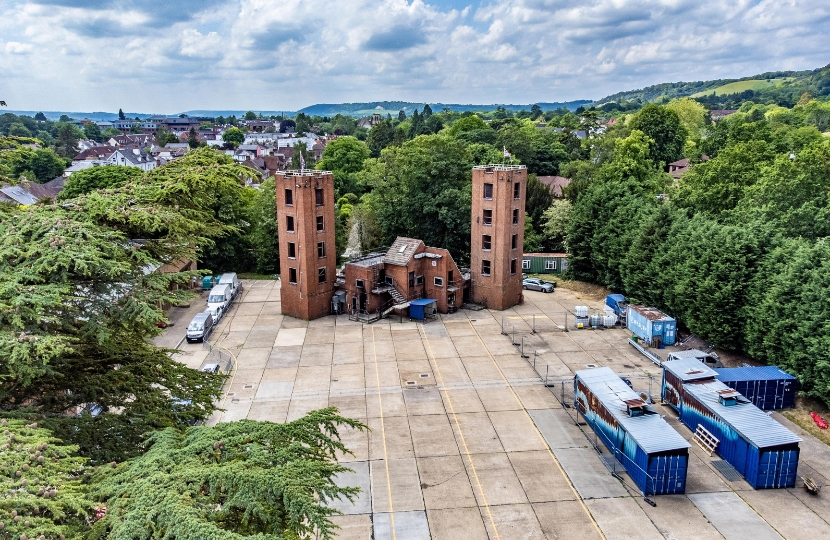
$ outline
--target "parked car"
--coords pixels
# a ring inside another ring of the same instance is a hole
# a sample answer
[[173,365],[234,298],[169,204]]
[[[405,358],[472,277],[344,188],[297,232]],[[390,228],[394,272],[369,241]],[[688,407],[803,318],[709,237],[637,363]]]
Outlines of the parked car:
[[213,327],[213,316],[211,311],[207,310],[197,314],[191,321],[186,330],[186,340],[190,343],[203,341],[208,338]]
[[214,321],[218,321],[227,310],[233,298],[229,285],[225,284],[224,285],[220,284],[213,287],[209,293],[207,305],[210,312],[213,316]]
[[201,370],[202,372],[211,373],[220,373],[220,365],[216,363],[210,363],[212,364],[207,364],[203,366],[202,366]]
[[522,288],[525,290],[531,290],[543,292],[547,293],[551,293],[554,291],[555,285],[554,283],[536,278],[525,278],[522,283]]
[[229,272],[222,275],[217,282],[217,284],[222,285],[228,285],[230,288],[232,298],[235,298],[242,288],[242,285],[235,272]]

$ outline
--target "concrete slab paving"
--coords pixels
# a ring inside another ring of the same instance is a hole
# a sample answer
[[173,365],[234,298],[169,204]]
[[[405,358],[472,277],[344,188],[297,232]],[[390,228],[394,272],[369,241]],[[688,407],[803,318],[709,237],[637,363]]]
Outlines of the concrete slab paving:
[[489,412],[489,417],[503,447],[506,452],[523,452],[535,450],[547,450],[548,447],[543,439],[537,435],[533,422],[524,410]]
[[460,455],[456,454],[448,456],[417,458],[417,464],[426,510],[468,507],[476,506],[476,501],[467,471]]
[[432,540],[489,540],[479,509],[475,507],[444,509],[427,509],[427,516]]
[[362,491],[351,501],[345,498],[337,499],[326,501],[329,506],[342,512],[347,515],[356,514],[370,514],[372,511],[372,506],[370,468],[368,461],[358,461],[348,463],[348,468],[353,470],[339,473],[334,478],[334,482],[337,486],[344,487],[358,487]]
[[663,536],[633,498],[627,497],[610,498],[587,500],[585,503],[605,536],[607,540],[629,540],[633,538],[640,540],[663,540]]
[[429,528],[427,522],[426,513],[423,511],[396,511],[394,513],[394,524],[395,534],[392,533],[392,516],[388,513],[375,513],[373,516],[373,524],[374,540],[422,540],[429,538]]
[[[546,540],[532,506],[526,502],[525,504],[515,504],[495,505],[480,509],[485,527],[491,538],[499,538],[503,540]],[[497,532],[492,529],[494,524]]]
[[275,347],[286,346],[295,346],[304,344],[305,337],[307,330],[304,326],[297,328],[290,328],[286,326],[289,324],[287,319],[283,321],[283,326],[278,333],[274,345]]
[[779,540],[783,538],[777,532],[734,492],[725,492],[721,493],[698,493],[687,496],[726,540],[741,540],[750,538],[754,540]]
[[650,519],[660,533],[666,538],[670,538],[674,540],[718,540],[724,538],[718,531],[685,495],[663,495],[653,498],[657,506],[653,507],[649,505],[639,497],[639,493],[632,493],[634,500]]
[[351,540],[372,540],[373,531],[372,514],[363,514],[361,515],[353,515],[333,516],[329,519],[339,528],[336,533],[339,538]]
[[537,503],[532,505],[546,538],[550,540],[600,540],[602,537],[597,526],[592,521],[579,501],[556,501],[558,502]]
[[[827,521],[827,514],[818,514],[805,505],[793,494],[793,490],[752,490],[754,491],[741,493],[741,497],[757,512],[782,536],[788,540],[811,540],[819,538],[830,538],[830,525]],[[803,489],[798,491],[803,493]]]
[[[473,490],[480,506],[492,505],[491,506],[525,503],[529,501],[506,454],[502,452],[487,454],[474,454],[468,457],[472,460],[478,484],[482,485],[480,491],[477,484]],[[466,456],[464,456],[464,461],[470,475],[473,476],[471,467]]]
[[576,500],[577,496],[564,473],[558,466],[550,452],[546,449],[541,451],[517,452],[507,453],[508,457],[529,501],[533,503],[568,500]]
[[459,454],[459,446],[455,438],[449,418],[444,414],[436,415],[421,415],[409,417],[409,427],[414,447],[415,457],[451,456]]
[[592,449],[578,448],[555,448],[553,452],[581,497],[585,499],[620,497],[629,495],[622,484],[611,475],[600,460],[598,456]]
[[[415,458],[401,459],[375,460],[370,462],[370,468],[372,483],[372,507],[374,512],[390,512],[389,492],[391,491],[392,507],[396,513],[400,511],[419,510],[424,510],[424,502]],[[387,476],[387,466],[389,474]]]

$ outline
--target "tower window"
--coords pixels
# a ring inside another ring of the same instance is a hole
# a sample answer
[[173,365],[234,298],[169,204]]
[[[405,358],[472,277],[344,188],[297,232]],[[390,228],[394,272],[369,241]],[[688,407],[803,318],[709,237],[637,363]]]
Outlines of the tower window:
[[326,283],[327,280],[326,275],[326,267],[322,267],[318,269],[318,283],[323,284],[321,283]]
[[491,267],[491,262],[488,260],[482,260],[482,264],[481,273],[482,276],[488,276],[490,275]]
[[286,228],[287,232],[294,232],[294,217],[292,216],[287,216],[286,219]]
[[292,284],[296,284],[297,282],[297,272],[296,268],[289,268],[289,283]]
[[492,224],[492,210],[490,209],[487,209],[483,210],[483,225],[487,226],[491,226]]
[[513,209],[513,218],[512,222],[515,226],[516,225],[519,223],[519,213],[518,209]]
[[485,199],[492,200],[493,194],[493,184],[491,183],[484,183],[483,188],[483,198]]
[[324,216],[317,216],[316,219],[317,232],[324,232]]
[[514,183],[513,195],[514,199],[519,199],[520,197],[520,183],[516,182],[518,183]]
[[317,245],[318,257],[321,258],[325,258],[326,254],[325,247],[325,242],[318,242]]
[[288,206],[293,206],[293,190],[289,189],[285,189],[285,204]]
[[482,238],[482,249],[485,250],[490,250],[491,248],[491,236],[489,235],[483,235]]
[[316,206],[323,206],[324,204],[324,198],[323,189],[321,188],[315,188],[315,202]]
[[511,249],[517,249],[518,245],[518,236],[517,234],[513,234],[511,237]]
[[291,258],[296,258],[296,247],[294,242],[289,242],[288,245],[288,257]]
[[517,259],[511,259],[510,266],[510,273],[512,274],[516,274],[517,270]]

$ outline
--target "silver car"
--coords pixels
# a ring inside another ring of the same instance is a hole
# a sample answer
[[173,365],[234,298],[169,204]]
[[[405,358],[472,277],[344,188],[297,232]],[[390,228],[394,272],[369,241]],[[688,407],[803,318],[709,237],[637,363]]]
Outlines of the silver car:
[[552,293],[555,287],[554,283],[538,279],[539,278],[525,278],[522,283],[522,288],[525,290],[531,290],[543,292],[548,293]]

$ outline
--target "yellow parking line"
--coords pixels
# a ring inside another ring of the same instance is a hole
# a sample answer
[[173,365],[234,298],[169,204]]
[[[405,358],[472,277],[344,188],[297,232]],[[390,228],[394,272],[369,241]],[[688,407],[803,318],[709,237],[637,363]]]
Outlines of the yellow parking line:
[[456,426],[458,432],[474,478],[496,538],[500,540],[500,536],[489,505],[479,478],[460,425],[447,389],[443,382],[443,378],[437,361],[434,356],[432,349],[425,330],[422,323],[420,327],[423,331],[422,338],[426,344],[429,352],[429,356],[437,377],[437,381],[446,396],[446,401],[450,409],[450,413]]
[[509,389],[514,398],[521,408],[539,438],[545,446],[551,458],[559,471],[566,480],[574,495],[577,499],[601,538],[606,539],[591,513],[578,493],[570,479],[565,472],[560,463],[552,451],[532,419],[498,364],[493,357],[481,338],[475,326],[468,320],[470,325],[479,341],[496,368]]
[[384,461],[386,473],[388,502],[390,511],[390,520],[393,540],[396,540],[396,533],[393,504],[391,488],[391,479],[389,471],[389,461],[387,451],[385,432],[385,425],[382,404],[381,388],[379,372],[379,367],[377,359],[375,338],[374,333],[374,328],[372,325],[372,336],[373,354],[376,373],[378,400],[383,445]]

